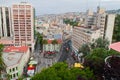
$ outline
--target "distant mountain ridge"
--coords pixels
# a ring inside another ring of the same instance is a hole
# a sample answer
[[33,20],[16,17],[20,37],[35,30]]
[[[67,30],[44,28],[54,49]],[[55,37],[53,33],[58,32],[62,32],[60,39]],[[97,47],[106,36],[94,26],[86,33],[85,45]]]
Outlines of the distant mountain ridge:
[[108,10],[105,12],[109,13],[118,14],[120,14],[120,9],[116,9],[118,10]]

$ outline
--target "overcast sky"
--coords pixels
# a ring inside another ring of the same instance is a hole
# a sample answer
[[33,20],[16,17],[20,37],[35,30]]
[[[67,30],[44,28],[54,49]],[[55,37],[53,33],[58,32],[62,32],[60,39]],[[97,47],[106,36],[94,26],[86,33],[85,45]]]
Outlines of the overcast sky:
[[5,5],[10,6],[14,3],[18,3],[22,1],[26,1],[33,5],[34,8],[35,6],[36,12],[37,15],[50,14],[62,13],[69,12],[81,12],[85,11],[84,12],[88,9],[91,9],[95,11],[98,5],[100,5],[100,6],[105,8],[106,10],[115,9],[120,9],[120,0],[0,0],[0,5]]

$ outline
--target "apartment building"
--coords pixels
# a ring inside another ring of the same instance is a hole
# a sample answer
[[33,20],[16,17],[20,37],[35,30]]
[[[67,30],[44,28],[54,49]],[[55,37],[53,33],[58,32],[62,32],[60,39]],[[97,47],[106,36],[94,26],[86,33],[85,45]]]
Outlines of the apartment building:
[[11,8],[2,6],[1,8],[0,6],[0,37],[8,37],[12,36],[12,31],[11,20],[11,16],[10,9]]
[[2,55],[5,64],[6,66],[6,70],[7,74],[11,75],[10,76],[10,80],[17,80],[19,76],[20,77],[23,73],[24,67],[27,63],[29,59],[30,54],[29,47],[25,46],[18,47],[10,46],[9,47],[5,47],[3,53],[3,57]]
[[14,38],[14,42],[15,46],[29,46],[31,51],[33,52],[34,50],[34,9],[31,4],[24,2],[22,2],[18,4],[13,4],[11,9],[12,19],[12,23]]
[[106,13],[104,8],[98,7],[97,8],[97,12],[93,12],[90,10],[89,9],[86,13],[85,22],[85,26],[91,27],[95,26],[101,30],[101,34],[100,37],[105,38],[107,38],[110,42],[111,44],[112,40],[113,30],[114,29],[115,15],[113,14],[108,14]]
[[107,22],[106,23],[105,29],[105,33],[104,37],[109,40],[110,45],[112,43],[112,39],[114,27],[115,19],[115,14],[108,14],[106,18]]
[[96,41],[94,40],[100,37],[100,31],[101,33],[100,29],[96,28],[92,28],[80,26],[81,27],[74,27],[73,29],[72,42],[73,49],[76,51],[78,51],[80,47],[84,44],[92,42]]

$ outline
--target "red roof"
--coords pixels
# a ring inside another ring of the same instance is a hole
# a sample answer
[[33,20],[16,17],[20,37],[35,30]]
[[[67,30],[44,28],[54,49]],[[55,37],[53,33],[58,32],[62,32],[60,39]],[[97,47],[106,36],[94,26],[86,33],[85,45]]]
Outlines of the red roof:
[[12,46],[7,46],[9,47],[5,47],[3,51],[4,52],[27,52],[29,48],[28,46],[18,46],[20,47]]
[[120,42],[117,42],[112,44],[108,47],[110,48],[119,52],[120,52]]
[[[63,40],[59,39],[57,40],[58,44],[61,44],[63,42],[61,41]],[[51,44],[53,40],[47,40],[49,45],[50,44]]]

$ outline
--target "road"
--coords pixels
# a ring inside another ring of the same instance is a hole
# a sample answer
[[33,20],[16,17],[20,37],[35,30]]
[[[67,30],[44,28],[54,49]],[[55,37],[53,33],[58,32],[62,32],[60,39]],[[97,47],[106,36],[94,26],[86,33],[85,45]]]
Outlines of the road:
[[[34,57],[35,61],[39,62],[38,63],[36,67],[36,73],[40,71],[44,68],[46,68],[53,65],[54,63],[59,62],[67,61],[69,64],[73,64],[75,62],[72,57],[71,55],[72,49],[70,47],[69,41],[71,40],[66,40],[68,41],[64,41],[62,45],[59,53],[57,53],[55,57],[51,58],[46,58],[44,57],[42,52],[40,52],[40,45],[37,43],[34,53]],[[66,51],[66,48],[68,48],[68,51]]]
[[[73,64],[75,61],[71,55],[72,51],[71,45],[70,42],[72,40],[68,40],[63,43],[61,54],[62,53],[58,61],[59,62],[67,61],[69,64]],[[68,51],[67,49],[68,47]]]
[[59,54],[58,52],[55,57],[51,58],[46,58],[43,56],[43,52],[40,52],[40,45],[37,43],[34,53],[34,57],[35,61],[39,62],[38,63],[36,67],[36,73],[40,71],[44,68],[46,68],[53,65],[53,64],[57,62],[61,55],[61,53],[60,53],[62,49],[61,47]]

